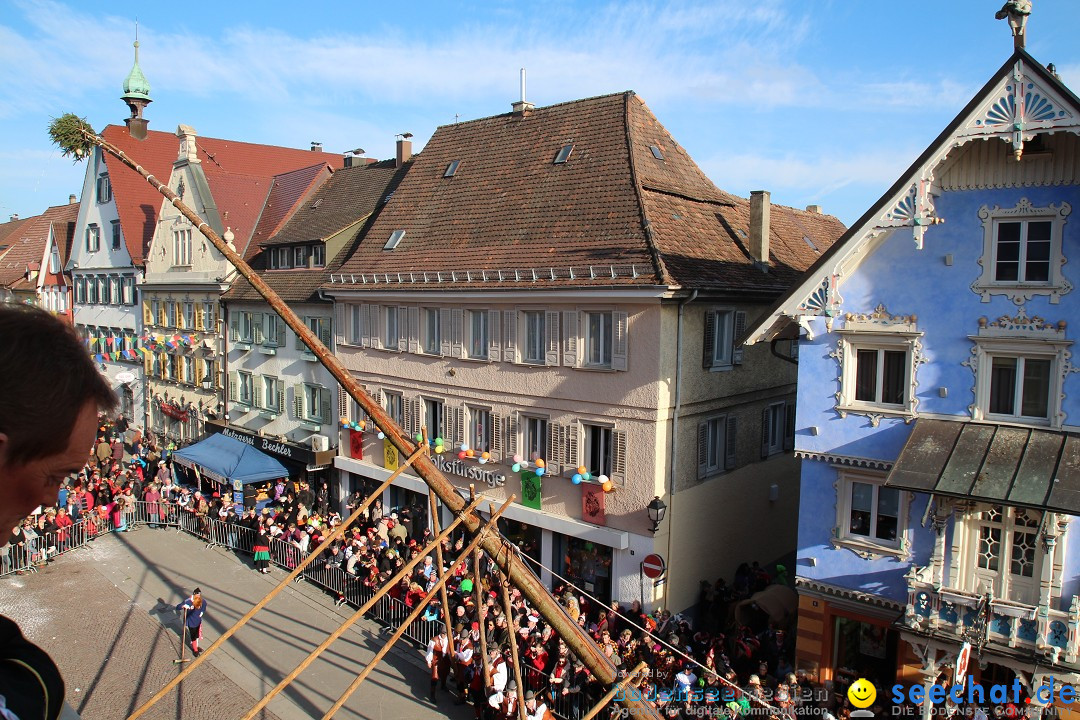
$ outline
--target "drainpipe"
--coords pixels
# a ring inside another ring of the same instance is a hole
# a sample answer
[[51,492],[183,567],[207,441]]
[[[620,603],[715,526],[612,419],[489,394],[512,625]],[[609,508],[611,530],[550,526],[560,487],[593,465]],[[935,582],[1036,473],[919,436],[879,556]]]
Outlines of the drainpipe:
[[[688,297],[680,301],[678,307],[676,347],[675,388],[675,403],[671,421],[671,446],[669,467],[668,510],[668,517],[674,517],[673,508],[676,478],[676,466],[678,455],[678,422],[681,405],[681,378],[683,319],[684,307],[696,299],[699,291],[695,289]],[[671,560],[672,534],[669,527],[666,555]]]

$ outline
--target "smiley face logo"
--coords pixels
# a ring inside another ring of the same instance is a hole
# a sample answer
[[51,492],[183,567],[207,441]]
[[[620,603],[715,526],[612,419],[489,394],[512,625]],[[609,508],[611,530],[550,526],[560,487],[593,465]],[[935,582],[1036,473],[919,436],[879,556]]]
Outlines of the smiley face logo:
[[874,685],[866,679],[860,678],[854,682],[849,686],[847,694],[850,702],[856,708],[863,709],[868,707],[873,704],[876,698],[876,689]]

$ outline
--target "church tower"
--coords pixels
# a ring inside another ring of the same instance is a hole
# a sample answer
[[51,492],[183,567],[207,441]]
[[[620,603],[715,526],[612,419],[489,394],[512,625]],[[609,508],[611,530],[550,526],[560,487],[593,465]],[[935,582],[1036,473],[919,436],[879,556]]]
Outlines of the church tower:
[[124,94],[121,99],[127,104],[131,113],[130,117],[125,120],[132,138],[139,140],[146,139],[148,122],[143,116],[143,109],[152,101],[150,97],[150,85],[139,66],[138,57],[139,43],[137,38],[134,43],[135,53],[135,60],[132,68],[124,82]]

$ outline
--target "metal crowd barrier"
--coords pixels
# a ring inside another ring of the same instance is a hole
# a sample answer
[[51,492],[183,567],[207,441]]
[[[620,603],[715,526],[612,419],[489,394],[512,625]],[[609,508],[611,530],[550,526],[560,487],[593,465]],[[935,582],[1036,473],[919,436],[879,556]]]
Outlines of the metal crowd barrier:
[[[218,546],[252,555],[256,534],[253,528],[195,513],[191,509],[166,501],[137,501],[125,513],[119,513],[120,523],[115,522],[112,514],[102,517],[91,511],[72,526],[34,537],[19,545],[0,548],[0,577],[35,571],[53,557],[85,546],[104,533],[134,529],[142,525],[171,527],[206,541],[207,547]],[[374,595],[374,590],[365,585],[362,579],[339,566],[325,562],[315,562],[299,576],[334,595],[339,600],[357,608]],[[584,695],[552,692],[549,686],[550,667],[540,671],[522,661],[522,678],[527,688],[541,694],[554,714],[564,719],[575,720],[583,715]],[[389,628],[398,629],[412,610],[403,600],[386,595],[367,613],[367,617]],[[309,554],[294,543],[273,538],[270,544],[271,562],[291,571]],[[422,616],[412,623],[403,636],[423,650],[444,626],[443,620],[424,620]]]

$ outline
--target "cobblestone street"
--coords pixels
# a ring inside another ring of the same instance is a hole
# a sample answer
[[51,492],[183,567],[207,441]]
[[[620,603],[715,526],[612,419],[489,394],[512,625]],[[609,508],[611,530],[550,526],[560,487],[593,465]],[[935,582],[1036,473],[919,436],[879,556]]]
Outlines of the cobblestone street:
[[[175,531],[141,528],[134,533],[104,536],[87,548],[60,557],[39,573],[0,580],[0,612],[17,620],[28,637],[48,650],[59,665],[67,683],[67,702],[86,720],[112,720],[127,716],[179,672],[179,615],[172,609],[197,585],[201,587],[209,607],[203,626],[205,648],[282,578],[281,569],[268,576],[256,574],[243,559]],[[352,611],[335,608],[329,597],[302,582],[291,586],[144,717],[157,719],[212,720],[239,718]],[[404,720],[442,715],[463,719],[472,717],[472,708],[454,705],[452,697],[440,693],[439,708],[413,698],[426,693],[426,672],[419,649],[399,643],[336,717]],[[362,623],[345,634],[259,717],[289,720],[321,716],[382,644],[376,624]]]

